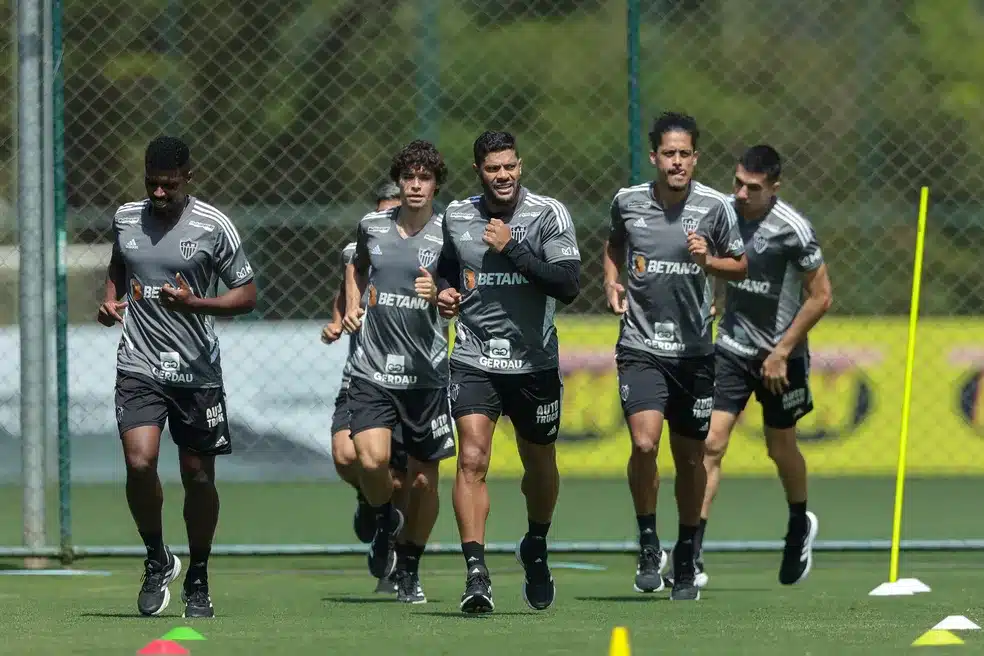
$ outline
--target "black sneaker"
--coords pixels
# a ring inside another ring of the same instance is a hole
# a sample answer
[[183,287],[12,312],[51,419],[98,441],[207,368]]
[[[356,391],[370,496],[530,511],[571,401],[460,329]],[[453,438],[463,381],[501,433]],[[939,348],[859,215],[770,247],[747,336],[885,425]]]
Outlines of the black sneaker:
[[[702,589],[706,587],[709,581],[709,577],[707,573],[703,559],[702,552],[695,561],[695,584],[698,588]],[[672,571],[662,577],[666,585],[671,586],[673,585],[673,576]]]
[[397,582],[397,601],[410,604],[425,604],[427,600],[419,580],[419,574],[402,571],[397,571],[393,575]]
[[359,494],[357,507],[353,519],[353,528],[358,540],[367,545],[371,542],[376,531],[376,522],[374,513],[372,508],[361,494]]
[[393,508],[394,516],[390,523],[390,532],[378,528],[372,539],[367,559],[369,570],[373,577],[379,579],[389,577],[396,567],[397,557],[393,543],[393,537],[402,529],[404,521],[403,513]]
[[141,615],[148,616],[158,616],[168,607],[170,600],[168,585],[177,578],[181,571],[181,563],[179,558],[171,553],[169,549],[165,547],[165,551],[168,561],[165,565],[148,558],[144,562],[143,582],[138,597],[138,609]]
[[400,571],[395,571],[388,577],[378,579],[374,592],[384,594],[393,594],[398,592],[397,577]]
[[494,609],[494,604],[492,596],[492,590],[489,572],[484,566],[476,565],[469,570],[466,581],[466,588],[461,598],[460,607],[461,612],[469,614],[491,613]]
[[709,579],[703,559],[702,551],[698,556],[695,562],[695,583],[697,587],[702,589],[707,586]]
[[668,557],[666,552],[658,547],[646,546],[641,548],[638,558],[634,586],[635,591],[641,593],[649,593],[658,592],[664,589],[664,582],[662,574],[668,563]]
[[695,601],[700,599],[700,589],[696,583],[696,562],[692,554],[692,549],[685,549],[678,552],[675,547],[673,554],[673,582],[670,595],[671,600]]
[[187,618],[211,618],[215,615],[213,606],[210,598],[207,578],[200,577],[191,582],[187,577],[182,590],[182,600],[185,604],[185,608],[182,617]]
[[517,559],[524,569],[525,575],[522,587],[523,598],[529,607],[534,610],[545,610],[553,604],[556,592],[556,587],[547,562],[547,553],[545,539],[539,549],[534,541],[526,535],[517,547],[516,554]]
[[812,549],[818,532],[818,519],[812,511],[806,511],[807,526],[805,533],[794,535],[791,530],[787,532],[779,576],[780,583],[784,585],[791,585],[800,582],[806,578],[811,570],[813,559]]

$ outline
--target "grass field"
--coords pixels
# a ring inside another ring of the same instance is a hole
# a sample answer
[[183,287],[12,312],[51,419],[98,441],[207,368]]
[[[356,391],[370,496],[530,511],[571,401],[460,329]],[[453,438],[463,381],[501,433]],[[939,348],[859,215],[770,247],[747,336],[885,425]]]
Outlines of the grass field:
[[[373,656],[398,652],[414,654],[605,654],[613,626],[628,626],[634,655],[663,653],[702,654],[834,654],[898,652],[947,615],[964,615],[984,625],[984,570],[979,553],[903,553],[902,575],[918,577],[932,587],[932,592],[905,598],[871,598],[866,593],[888,577],[888,553],[820,553],[812,576],[802,585],[786,589],[777,583],[778,553],[707,553],[711,584],[697,604],[672,604],[666,592],[648,596],[632,593],[633,557],[626,554],[553,554],[558,604],[544,614],[527,610],[520,595],[521,571],[511,556],[490,556],[497,610],[490,618],[466,618],[457,612],[464,571],[460,556],[425,555],[421,571],[429,604],[410,608],[375,593],[362,556],[258,557],[214,557],[210,572],[217,618],[192,624],[207,640],[183,643],[193,654],[317,654],[362,651]],[[131,654],[176,626],[185,626],[174,583],[175,600],[163,618],[137,618],[134,606],[142,569],[139,559],[88,558],[73,566],[109,575],[65,577],[0,576],[0,654]],[[221,485],[223,504],[218,543],[352,543],[351,520],[354,496],[344,485],[337,484]],[[810,503],[821,519],[820,539],[884,539],[890,536],[892,483],[889,479],[819,479],[813,482]],[[908,539],[984,538],[978,502],[984,492],[981,479],[927,479],[908,482],[905,526]],[[556,540],[635,540],[635,525],[623,480],[566,480],[551,535]],[[778,540],[783,534],[786,512],[777,480],[733,479],[727,480],[708,535],[708,540]],[[120,486],[80,486],[72,492],[75,544],[137,544]],[[489,541],[515,541],[526,527],[517,481],[493,480]],[[19,544],[19,490],[0,487],[0,544]],[[184,545],[179,487],[166,487],[166,536],[171,544]],[[676,538],[671,479],[661,493],[660,533],[667,543]],[[434,541],[453,544],[458,541],[447,487]],[[931,653],[984,653],[984,632],[960,632],[964,646],[931,648]],[[21,561],[0,561],[0,570],[15,573]],[[57,536],[53,507],[52,537]]]
[[[217,616],[214,620],[181,620],[181,605],[176,599],[160,619],[134,616],[140,566],[131,560],[86,561],[83,566],[110,572],[110,576],[60,577],[0,577],[0,603],[3,607],[0,653],[24,655],[87,654],[131,654],[176,626],[193,626],[207,640],[181,643],[196,656],[259,654],[472,654],[476,656],[511,654],[607,654],[610,632],[615,625],[629,628],[633,654],[877,654],[898,652],[947,615],[960,614],[984,623],[984,571],[979,566],[979,556],[967,554],[921,555],[907,557],[907,570],[932,586],[933,592],[906,598],[869,598],[866,592],[884,578],[884,557],[864,554],[823,554],[808,580],[798,587],[782,588],[776,581],[777,558],[772,554],[722,554],[709,559],[711,585],[697,604],[670,603],[666,592],[645,596],[632,593],[633,559],[627,555],[554,557],[558,597],[555,607],[540,614],[527,609],[520,596],[521,569],[505,555],[489,558],[497,607],[492,617],[463,617],[456,608],[463,585],[463,565],[459,557],[437,556],[423,559],[422,576],[429,603],[410,607],[373,593],[362,557],[254,558],[215,558],[210,576]],[[984,634],[963,631],[964,646],[931,649],[933,653],[984,653]],[[563,563],[574,561],[599,567],[599,571],[564,570]]]

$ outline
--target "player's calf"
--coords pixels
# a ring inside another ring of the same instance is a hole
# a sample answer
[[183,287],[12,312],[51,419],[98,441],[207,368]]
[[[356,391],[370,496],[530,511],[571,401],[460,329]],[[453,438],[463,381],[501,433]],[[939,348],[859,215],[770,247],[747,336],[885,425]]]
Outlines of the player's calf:
[[671,447],[677,472],[675,482],[678,510],[680,520],[678,539],[673,551],[673,585],[670,596],[672,600],[698,600],[700,596],[697,584],[696,551],[697,534],[700,526],[700,512],[706,485],[706,475],[703,459],[703,438],[707,435],[696,432],[694,437],[671,433]]
[[788,585],[799,582],[806,578],[812,568],[813,546],[818,530],[817,516],[807,510],[807,470],[805,460],[797,444],[795,426],[779,428],[768,425],[765,431],[768,454],[775,463],[785,492],[789,510],[789,517],[782,561],[780,566],[779,579],[781,583]]
[[383,428],[370,428],[355,433],[353,438],[359,459],[361,474],[361,489],[372,509],[377,529],[371,541],[368,556],[368,565],[370,573],[377,579],[388,577],[396,567],[396,554],[392,547],[393,536],[401,530],[404,521],[403,514],[394,508],[391,502],[393,490],[393,484],[389,465],[391,430]]

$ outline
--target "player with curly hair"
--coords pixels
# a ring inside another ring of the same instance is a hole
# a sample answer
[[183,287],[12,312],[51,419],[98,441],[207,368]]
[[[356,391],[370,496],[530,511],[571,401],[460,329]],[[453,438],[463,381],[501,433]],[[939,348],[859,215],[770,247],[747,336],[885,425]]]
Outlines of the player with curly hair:
[[[401,205],[391,210],[366,214],[357,227],[355,255],[346,268],[346,312],[342,322],[344,330],[358,340],[351,361],[348,395],[349,424],[360,467],[360,487],[376,518],[376,532],[371,541],[368,562],[371,574],[379,579],[395,573],[398,600],[407,603],[426,603],[418,572],[419,562],[437,517],[439,504],[437,486],[440,461],[456,454],[448,396],[448,342],[444,322],[437,309],[437,269],[442,248],[442,218],[433,212],[434,197],[448,175],[441,153],[428,141],[414,141],[402,149],[391,162],[390,177],[400,186]],[[407,483],[410,488],[404,529],[401,515],[392,512],[393,482],[390,465],[392,435],[399,426],[408,459]],[[390,546],[394,535],[400,533],[395,551]]]

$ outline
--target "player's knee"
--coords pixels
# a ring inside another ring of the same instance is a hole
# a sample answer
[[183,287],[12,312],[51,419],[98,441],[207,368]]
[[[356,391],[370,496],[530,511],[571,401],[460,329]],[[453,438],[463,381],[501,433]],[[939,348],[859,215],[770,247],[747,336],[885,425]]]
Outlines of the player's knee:
[[714,431],[712,427],[704,444],[704,460],[713,464],[720,465],[726,453],[729,441],[727,432]]
[[490,455],[489,451],[478,446],[462,444],[459,449],[458,462],[458,468],[467,481],[485,480],[484,479],[488,470]]
[[367,431],[356,436],[353,441],[358,463],[361,468],[370,474],[389,469],[390,461],[390,437],[389,433]]
[[365,471],[370,474],[389,469],[389,459],[388,454],[382,453],[378,450],[372,449],[366,449],[358,452],[358,462],[360,467]]
[[125,452],[125,462],[128,475],[135,476],[150,476],[156,474],[158,458],[156,454],[149,450],[132,449]]
[[704,441],[680,435],[671,435],[670,442],[675,467],[679,471],[684,469],[695,470],[699,467],[704,468],[705,445]]
[[182,468],[181,473],[181,478],[183,485],[186,489],[214,485],[214,479],[206,469],[202,468]]
[[648,457],[655,456],[659,445],[659,435],[654,435],[649,432],[631,432],[632,444],[632,456],[646,456]]
[[339,432],[334,435],[332,439],[332,457],[336,467],[349,467],[356,463],[357,457],[354,443],[347,432]]
[[658,449],[662,428],[662,418],[654,412],[645,411],[629,416],[628,421],[632,443],[632,456],[654,456]]
[[798,455],[799,450],[796,438],[795,428],[782,429],[768,428],[766,431],[766,443],[768,456],[775,462],[781,462]]

